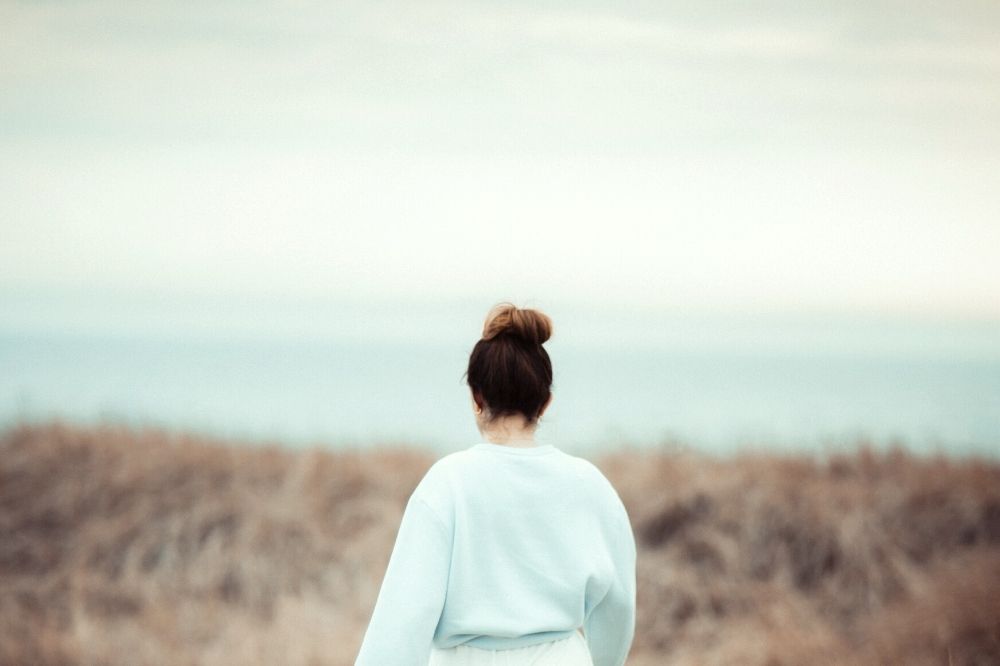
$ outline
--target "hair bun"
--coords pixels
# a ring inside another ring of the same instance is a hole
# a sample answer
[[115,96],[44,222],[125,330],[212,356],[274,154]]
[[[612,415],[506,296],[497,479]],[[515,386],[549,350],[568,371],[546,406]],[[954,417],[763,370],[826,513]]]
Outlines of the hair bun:
[[482,338],[487,341],[501,334],[508,334],[534,344],[542,344],[550,338],[552,333],[552,320],[542,312],[532,309],[520,309],[510,303],[500,303],[492,308],[485,320]]

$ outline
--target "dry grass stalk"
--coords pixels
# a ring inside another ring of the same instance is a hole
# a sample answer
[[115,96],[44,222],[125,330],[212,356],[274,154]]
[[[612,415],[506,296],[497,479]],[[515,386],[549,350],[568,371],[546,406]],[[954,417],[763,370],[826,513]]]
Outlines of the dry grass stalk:
[[[16,427],[0,435],[0,664],[351,664],[377,591],[405,500],[434,458],[402,447],[361,452],[300,451],[201,439],[156,430],[140,431],[110,426],[85,429],[56,424]],[[1000,664],[1000,465],[990,461],[929,458],[864,449],[819,460],[806,457],[747,455],[723,460],[683,453],[621,452],[595,460],[617,486],[631,514],[639,547],[639,619],[631,664]]]

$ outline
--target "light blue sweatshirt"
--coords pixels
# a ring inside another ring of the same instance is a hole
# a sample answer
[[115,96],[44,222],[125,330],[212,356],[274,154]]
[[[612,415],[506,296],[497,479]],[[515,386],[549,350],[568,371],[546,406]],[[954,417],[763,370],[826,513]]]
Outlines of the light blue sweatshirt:
[[582,626],[595,666],[622,666],[629,650],[635,626],[635,543],[626,510],[611,484],[593,464],[548,444],[519,448],[483,442],[438,460],[410,496],[356,666],[427,666],[432,646],[447,648],[461,644],[493,650],[515,648],[568,637]]

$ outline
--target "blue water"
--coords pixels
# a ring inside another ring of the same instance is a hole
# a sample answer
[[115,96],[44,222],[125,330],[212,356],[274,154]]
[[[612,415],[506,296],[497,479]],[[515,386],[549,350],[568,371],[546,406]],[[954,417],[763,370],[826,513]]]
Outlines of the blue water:
[[[293,445],[368,446],[375,444],[413,444],[446,453],[478,439],[462,377],[471,343],[328,341],[206,338],[17,332],[0,333],[0,422],[33,421],[56,416],[76,422],[111,421],[160,426],[260,441],[277,439]],[[799,349],[790,351],[757,345],[699,348],[604,344],[549,345],[555,371],[554,399],[538,437],[578,451],[633,445],[682,445],[717,453],[753,448],[820,451],[853,446],[863,438],[880,445],[900,443],[916,451],[1000,455],[1000,356],[946,352],[931,354],[881,347],[867,351]]]

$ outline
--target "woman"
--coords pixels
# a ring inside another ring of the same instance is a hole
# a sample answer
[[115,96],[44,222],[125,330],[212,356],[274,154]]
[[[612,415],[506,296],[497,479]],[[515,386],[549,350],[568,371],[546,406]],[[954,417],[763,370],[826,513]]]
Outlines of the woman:
[[534,439],[535,426],[551,400],[552,366],[543,344],[551,335],[551,320],[542,313],[504,303],[491,310],[468,362],[467,380],[482,441],[439,460],[428,471],[410,497],[356,666],[455,666],[459,665],[622,666],[635,630],[635,543],[625,508],[610,483],[594,465]]

